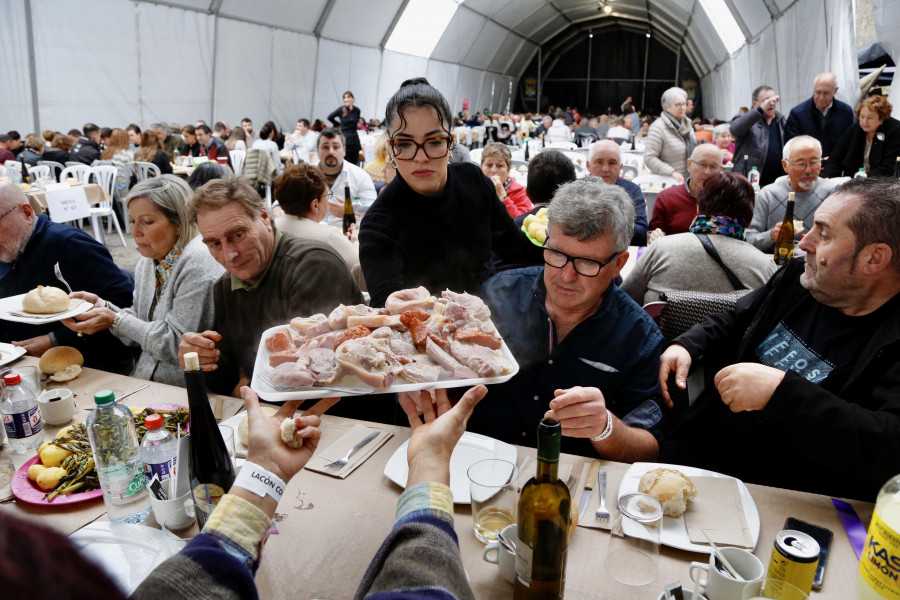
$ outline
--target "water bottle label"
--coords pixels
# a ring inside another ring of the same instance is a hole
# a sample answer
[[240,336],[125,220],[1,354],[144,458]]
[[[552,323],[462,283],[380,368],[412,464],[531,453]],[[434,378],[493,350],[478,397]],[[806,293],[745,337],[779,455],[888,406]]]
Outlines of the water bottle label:
[[154,463],[145,463],[144,468],[144,472],[147,483],[149,484],[155,474],[160,482],[164,481],[170,478],[175,474],[173,472],[175,460],[170,462]]
[[138,471],[128,485],[125,494],[127,496],[131,496],[139,494],[146,488],[146,478],[142,472]]
[[36,405],[27,411],[18,413],[4,413],[2,417],[4,426],[7,436],[11,439],[22,439],[30,437],[42,431],[43,425],[40,413]]

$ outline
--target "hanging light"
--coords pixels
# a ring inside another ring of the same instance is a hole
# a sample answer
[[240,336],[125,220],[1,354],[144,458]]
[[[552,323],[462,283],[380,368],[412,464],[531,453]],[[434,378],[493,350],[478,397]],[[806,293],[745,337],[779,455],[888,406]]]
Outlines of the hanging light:
[[593,35],[592,30],[589,30],[589,38],[593,39]]
[[607,2],[603,7],[603,12],[607,14],[611,13],[613,9]]
[[646,36],[648,39],[651,38],[651,34],[652,33],[648,32],[647,31]]

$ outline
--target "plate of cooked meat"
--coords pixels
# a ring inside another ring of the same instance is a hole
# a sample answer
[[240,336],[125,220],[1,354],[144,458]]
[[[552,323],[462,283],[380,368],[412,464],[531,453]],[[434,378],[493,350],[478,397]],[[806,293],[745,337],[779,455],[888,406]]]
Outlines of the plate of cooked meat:
[[519,371],[517,362],[490,319],[490,310],[478,296],[445,290],[438,299],[423,287],[397,291],[388,297],[384,308],[376,309],[363,304],[352,306],[339,305],[329,315],[321,314],[291,319],[291,323],[270,328],[261,337],[251,387],[262,399],[272,402],[339,396],[348,396],[501,383],[508,380]]

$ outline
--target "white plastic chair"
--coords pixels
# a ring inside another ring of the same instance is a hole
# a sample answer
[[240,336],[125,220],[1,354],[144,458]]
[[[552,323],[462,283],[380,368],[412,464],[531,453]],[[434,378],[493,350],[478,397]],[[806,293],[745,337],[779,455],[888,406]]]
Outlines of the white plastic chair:
[[58,180],[58,175],[64,170],[65,166],[59,162],[43,160],[44,161],[39,161],[38,165],[44,165],[50,167],[52,179]]
[[235,176],[236,175],[241,175],[243,167],[244,162],[246,157],[246,151],[234,150],[230,152],[230,155]]
[[71,166],[68,166],[62,170],[59,176],[59,182],[64,184],[69,177],[77,179],[80,183],[85,184],[89,183],[90,177],[90,168],[82,163],[77,163]]
[[114,225],[124,247],[128,247],[113,209],[113,200],[115,192],[116,177],[118,173],[118,169],[114,166],[102,165],[90,169],[90,173],[94,178],[97,184],[101,186],[107,193],[111,200],[102,202],[90,209],[92,226],[94,233],[94,237],[105,244],[105,238],[100,220],[103,217],[107,217],[111,222],[108,226],[111,232],[111,225]]
[[36,181],[42,179],[47,179],[52,178],[51,172],[51,168],[48,166],[39,164],[28,169],[29,175],[32,181]]
[[470,162],[471,162],[480,166],[483,148],[478,148],[470,150],[469,158]]
[[551,148],[567,150],[577,150],[578,146],[574,142],[564,141],[555,141],[548,143],[547,147]]
[[141,162],[137,161],[128,163],[138,182],[143,181],[152,177],[160,177],[161,172],[158,166],[149,162]]
[[5,166],[6,165],[0,165],[0,177],[6,177],[7,175],[7,170]]

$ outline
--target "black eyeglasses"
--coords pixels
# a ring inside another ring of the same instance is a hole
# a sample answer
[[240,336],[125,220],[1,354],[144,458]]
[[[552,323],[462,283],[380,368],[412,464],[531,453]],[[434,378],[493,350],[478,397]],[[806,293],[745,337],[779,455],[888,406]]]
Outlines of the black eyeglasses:
[[596,277],[604,267],[612,262],[620,252],[615,252],[605,261],[601,262],[591,259],[580,257],[574,257],[562,252],[547,246],[545,241],[543,249],[545,263],[550,266],[561,269],[571,261],[576,272],[580,275],[588,277]]
[[410,139],[400,139],[390,138],[388,141],[394,157],[399,160],[413,160],[416,156],[419,150],[422,149],[426,157],[432,159],[444,158],[449,152],[451,140],[449,136],[439,136],[427,139],[421,144]]
[[18,208],[19,205],[15,205],[1,215],[0,216],[0,221],[17,208]]

